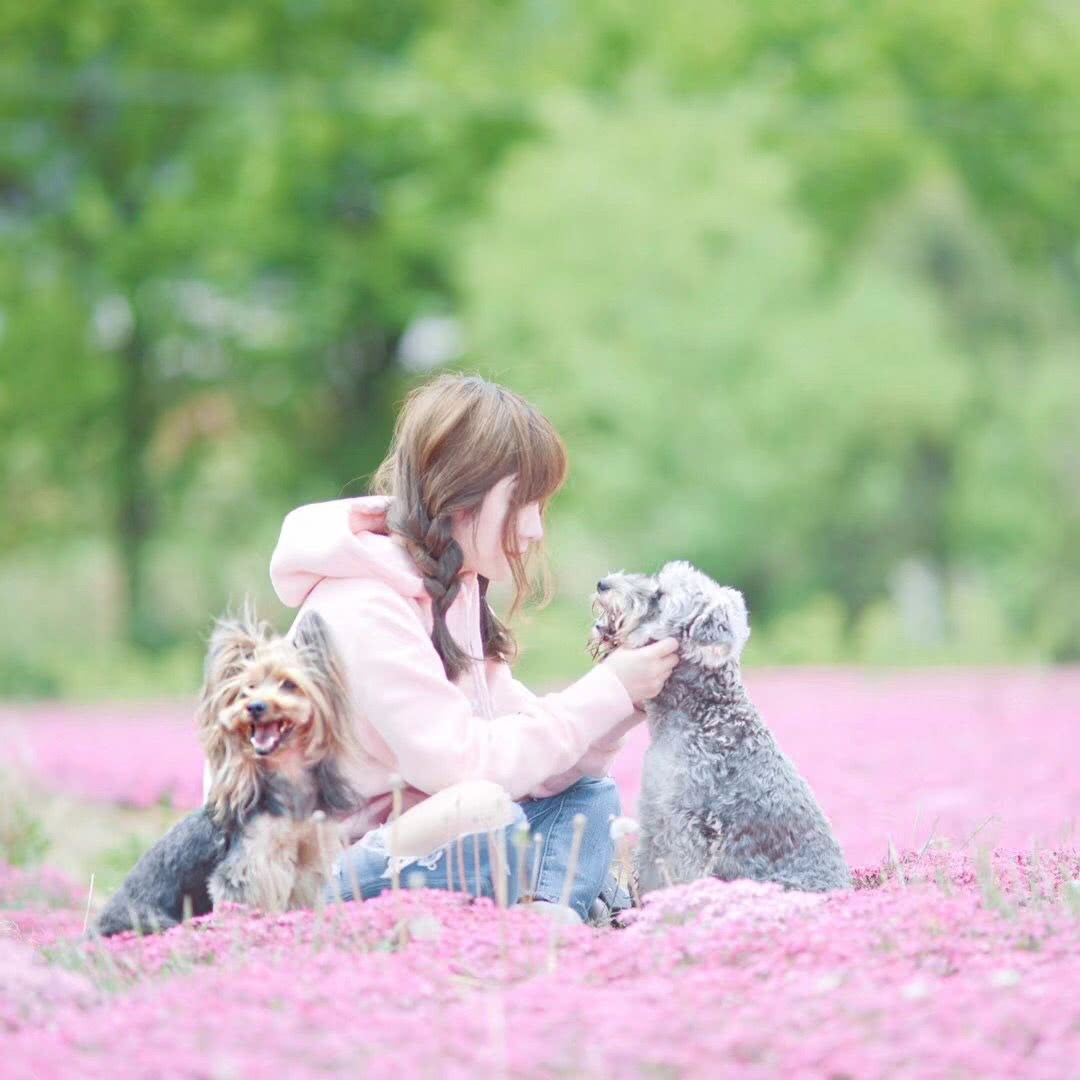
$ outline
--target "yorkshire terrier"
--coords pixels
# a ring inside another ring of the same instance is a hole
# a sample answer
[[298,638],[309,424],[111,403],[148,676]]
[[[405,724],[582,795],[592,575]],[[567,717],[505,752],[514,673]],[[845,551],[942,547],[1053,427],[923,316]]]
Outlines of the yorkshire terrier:
[[218,619],[211,639],[196,722],[213,779],[205,805],[182,820],[144,854],[98,918],[94,931],[106,936],[127,930],[154,931],[173,927],[187,915],[204,915],[224,902],[236,902],[272,912],[314,906],[323,895],[332,864],[344,843],[342,822],[364,804],[351,779],[358,753],[343,673],[323,619],[312,611],[301,617],[291,640],[278,636],[248,608],[241,617]]

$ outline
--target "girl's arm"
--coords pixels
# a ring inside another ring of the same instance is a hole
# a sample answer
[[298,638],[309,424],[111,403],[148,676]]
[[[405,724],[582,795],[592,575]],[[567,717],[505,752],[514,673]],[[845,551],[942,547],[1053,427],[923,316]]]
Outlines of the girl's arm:
[[[407,784],[430,794],[465,779],[495,780],[516,800],[524,797],[545,779],[568,770],[633,712],[633,704],[619,678],[601,664],[561,693],[520,700],[505,712],[497,708],[494,723],[477,714],[463,690],[449,681],[421,619],[416,603],[375,579],[326,579],[312,590],[300,611],[317,610],[327,623],[344,663],[353,702],[396,759],[396,768]],[[483,669],[464,677],[483,679]]]
[[[645,718],[644,712],[634,709],[606,733],[591,744],[580,759],[568,770],[557,777],[547,778],[551,781],[544,785],[545,789],[555,787],[561,790],[583,777],[603,777],[608,775],[614,758],[625,743],[627,734]],[[521,710],[531,703],[541,702],[554,695],[537,696],[513,676],[509,665],[504,662],[490,659],[486,663],[489,684],[497,712]]]

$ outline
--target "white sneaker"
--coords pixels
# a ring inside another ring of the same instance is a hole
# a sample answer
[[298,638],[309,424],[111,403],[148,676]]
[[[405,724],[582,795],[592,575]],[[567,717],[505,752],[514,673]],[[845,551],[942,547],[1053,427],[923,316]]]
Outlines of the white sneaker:
[[525,903],[526,907],[547,918],[564,925],[582,925],[583,921],[577,911],[571,907],[544,900],[535,900],[530,903]]

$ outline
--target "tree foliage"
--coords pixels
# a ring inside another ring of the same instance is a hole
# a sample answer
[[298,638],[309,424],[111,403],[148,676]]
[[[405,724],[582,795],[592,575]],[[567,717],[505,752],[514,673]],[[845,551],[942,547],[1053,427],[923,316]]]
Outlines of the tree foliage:
[[[1080,401],[1080,135],[1073,116],[1080,82],[1080,23],[1068,7],[1024,0],[705,3],[650,9],[627,0],[567,3],[276,0],[245,10],[192,2],[103,5],[75,0],[0,11],[0,459],[7,498],[0,530],[0,578],[49,550],[66,569],[36,591],[71,589],[86,538],[106,544],[118,589],[114,621],[83,623],[147,646],[191,638],[192,626],[251,580],[224,551],[262,573],[279,516],[294,503],[358,490],[384,450],[396,405],[414,372],[402,365],[402,335],[426,316],[461,317],[468,361],[539,400],[572,446],[573,481],[556,508],[554,549],[571,610],[599,571],[686,556],[748,591],[765,653],[776,659],[1075,658],[1080,654],[1080,461],[1074,427]],[[577,624],[556,615],[535,640],[554,659]]]
[[[59,534],[108,522],[126,574],[130,637],[150,643],[162,632],[146,589],[145,557],[152,538],[181,527],[185,497],[209,482],[224,458],[247,458],[239,491],[207,523],[227,543],[270,490],[279,506],[318,483],[339,485],[370,466],[389,434],[395,344],[410,319],[450,295],[441,236],[466,209],[485,165],[521,125],[511,112],[488,113],[446,99],[405,57],[429,16],[424,4],[324,4],[311,13],[284,2],[241,11],[204,5],[44,5],[6,15],[2,106],[5,129],[0,174],[5,241],[0,263],[10,377],[3,436],[13,483],[32,496],[15,500],[4,532],[7,546],[51,527]],[[64,496],[77,486],[88,494],[76,503]]]

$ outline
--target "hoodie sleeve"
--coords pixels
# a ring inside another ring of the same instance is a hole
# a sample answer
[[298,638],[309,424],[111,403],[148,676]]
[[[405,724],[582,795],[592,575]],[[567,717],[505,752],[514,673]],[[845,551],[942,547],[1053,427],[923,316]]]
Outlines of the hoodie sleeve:
[[[613,727],[589,746],[581,758],[565,773],[547,778],[540,791],[544,795],[561,791],[583,777],[604,777],[608,775],[614,758],[625,743],[628,733],[645,718],[644,712],[635,710],[631,702],[629,712]],[[512,675],[509,664],[488,660],[489,683],[496,711],[527,709],[531,704],[542,704],[559,697],[558,693],[538,697]]]
[[573,767],[593,744],[633,712],[633,704],[617,677],[601,665],[560,693],[521,701],[491,722],[475,713],[465,693],[447,678],[415,603],[384,583],[371,580],[327,579],[310,592],[302,610],[317,610],[329,626],[345,666],[353,701],[396,758],[397,769],[407,784],[430,794],[463,780],[482,779],[498,782],[514,799],[521,799],[547,778]]

